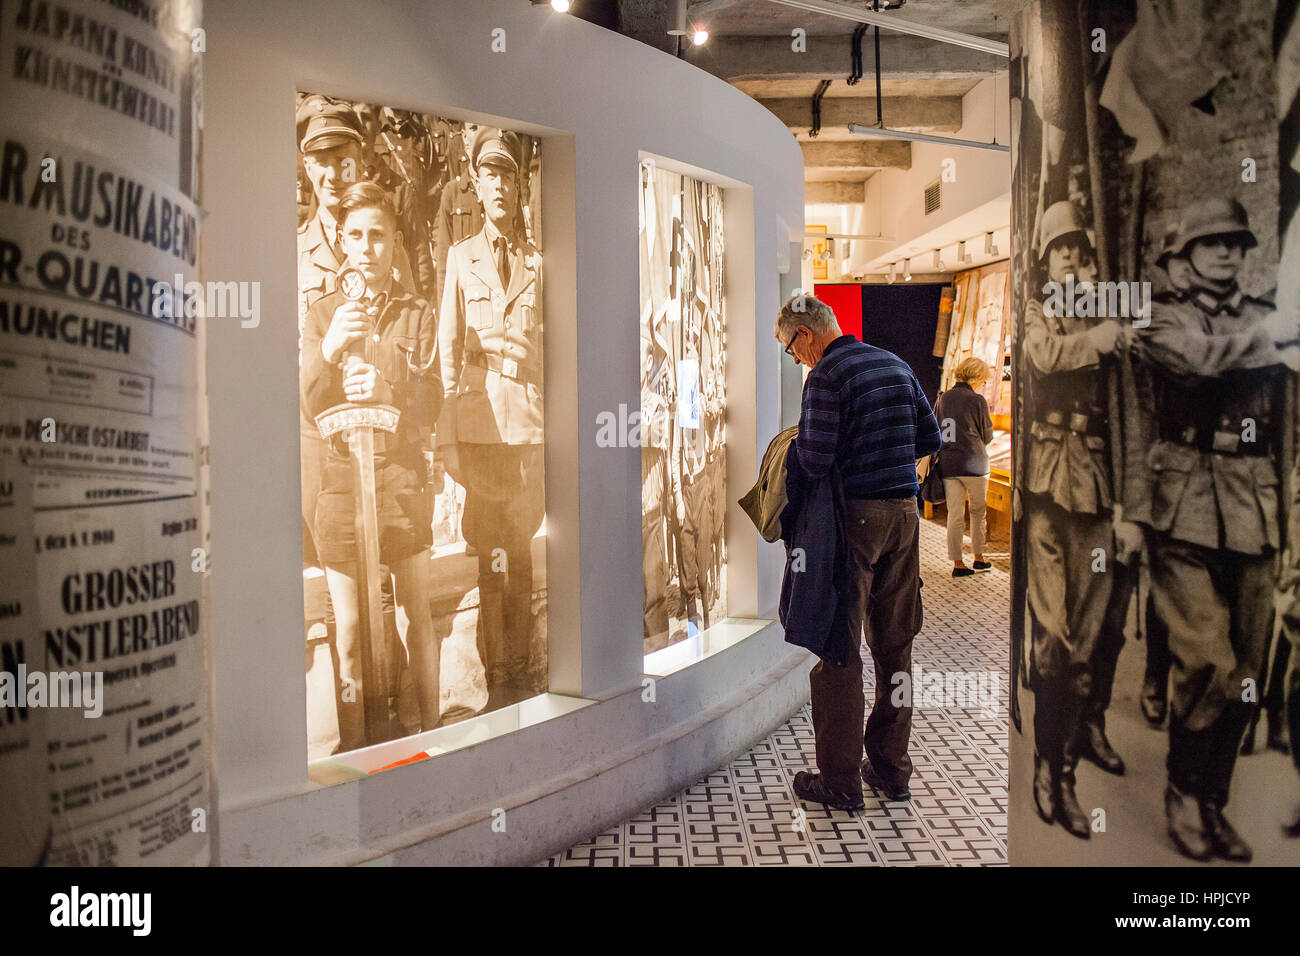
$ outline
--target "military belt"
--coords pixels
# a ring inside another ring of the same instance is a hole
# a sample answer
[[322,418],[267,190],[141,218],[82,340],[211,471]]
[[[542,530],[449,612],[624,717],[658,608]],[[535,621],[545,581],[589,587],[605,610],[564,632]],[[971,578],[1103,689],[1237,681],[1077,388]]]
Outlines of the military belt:
[[1104,420],[1098,415],[1092,415],[1077,411],[1066,412],[1059,410],[1053,410],[1046,413],[1043,420],[1045,424],[1055,427],[1064,428],[1079,435],[1092,435],[1105,437]]
[[1271,445],[1267,435],[1256,435],[1254,441],[1243,441],[1241,432],[1202,427],[1174,425],[1160,428],[1160,436],[1162,440],[1194,448],[1205,453],[1242,456],[1266,457],[1271,455]]
[[466,358],[467,364],[484,368],[490,371],[496,372],[521,384],[532,382],[536,384],[537,378],[536,371],[529,366],[519,364],[516,360],[493,354],[477,353]]

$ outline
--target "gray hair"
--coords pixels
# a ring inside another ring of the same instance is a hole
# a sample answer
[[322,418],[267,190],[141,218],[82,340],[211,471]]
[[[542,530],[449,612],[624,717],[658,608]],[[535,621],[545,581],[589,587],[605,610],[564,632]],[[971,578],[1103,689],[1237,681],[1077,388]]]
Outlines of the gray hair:
[[814,296],[801,293],[797,293],[783,305],[777,317],[775,332],[777,339],[783,343],[788,342],[799,325],[804,325],[817,335],[825,335],[838,332],[840,328],[834,313],[828,305]]

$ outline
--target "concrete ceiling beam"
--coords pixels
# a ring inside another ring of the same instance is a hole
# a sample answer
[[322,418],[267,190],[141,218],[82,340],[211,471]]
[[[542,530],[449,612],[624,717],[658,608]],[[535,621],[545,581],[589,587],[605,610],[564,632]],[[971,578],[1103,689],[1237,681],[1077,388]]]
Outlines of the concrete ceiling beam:
[[865,199],[865,184],[861,182],[805,182],[805,204],[828,203],[842,204],[863,203]]
[[[921,132],[956,132],[962,126],[962,98],[957,96],[947,97],[906,96],[882,98],[882,108],[885,124],[888,128]],[[821,126],[824,132],[834,126],[846,135],[848,123],[875,125],[876,103],[874,95],[859,97],[824,97],[820,102]],[[812,126],[812,97],[800,98],[760,99],[761,103],[799,134],[806,133]]]
[[[808,36],[806,52],[794,52],[792,36],[712,36],[705,46],[687,48],[684,58],[698,67],[728,81],[746,78],[804,78],[812,76],[847,77],[851,71],[851,46],[848,36]],[[881,33],[881,70],[893,76],[916,74],[931,77],[967,76],[977,78],[1004,73],[1008,67],[1006,59],[993,54],[962,48],[923,38]],[[862,84],[874,84],[874,64],[871,44],[864,43]]]
[[801,142],[806,168],[830,169],[841,168],[858,170],[889,167],[903,169],[911,169],[911,144],[903,141],[879,140],[865,140],[859,137],[849,142]]

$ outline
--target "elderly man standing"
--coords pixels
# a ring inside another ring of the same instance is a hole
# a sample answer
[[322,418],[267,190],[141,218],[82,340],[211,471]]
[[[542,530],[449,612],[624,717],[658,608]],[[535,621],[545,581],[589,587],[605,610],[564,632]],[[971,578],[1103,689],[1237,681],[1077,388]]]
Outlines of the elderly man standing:
[[[848,811],[863,807],[862,781],[883,792],[889,800],[909,800],[912,765],[908,752],[912,707],[896,705],[891,697],[903,673],[910,688],[912,642],[922,623],[919,566],[916,461],[939,449],[941,432],[912,369],[897,356],[843,334],[831,308],[812,296],[796,296],[782,306],[774,332],[790,357],[810,369],[803,391],[801,417],[786,465],[796,482],[839,479],[843,490],[850,588],[849,620],[854,646],[847,665],[835,666],[823,659],[810,671],[810,683],[818,773],[800,772],[794,778],[794,792],[801,798]],[[864,628],[875,670],[876,699],[863,734],[865,707],[859,635]]]

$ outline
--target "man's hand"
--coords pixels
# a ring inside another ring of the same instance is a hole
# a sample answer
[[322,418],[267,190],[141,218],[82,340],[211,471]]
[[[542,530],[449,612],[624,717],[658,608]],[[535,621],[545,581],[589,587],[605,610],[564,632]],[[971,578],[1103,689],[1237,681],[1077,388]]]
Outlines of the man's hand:
[[1101,354],[1109,354],[1115,351],[1117,343],[1121,340],[1121,326],[1113,320],[1107,320],[1087,330],[1086,335],[1090,344]]
[[1140,555],[1143,545],[1144,538],[1141,526],[1133,522],[1124,520],[1121,516],[1117,515],[1113,520],[1113,528],[1115,543],[1115,559],[1123,564],[1129,565]]
[[354,301],[346,301],[335,310],[328,330],[321,343],[322,356],[332,364],[337,364],[348,346],[353,342],[364,338],[368,330],[368,321],[365,307]]
[[357,362],[349,367],[344,374],[343,385],[345,396],[352,403],[373,403],[386,404],[391,402],[392,396],[391,388],[375,366],[362,362]]

